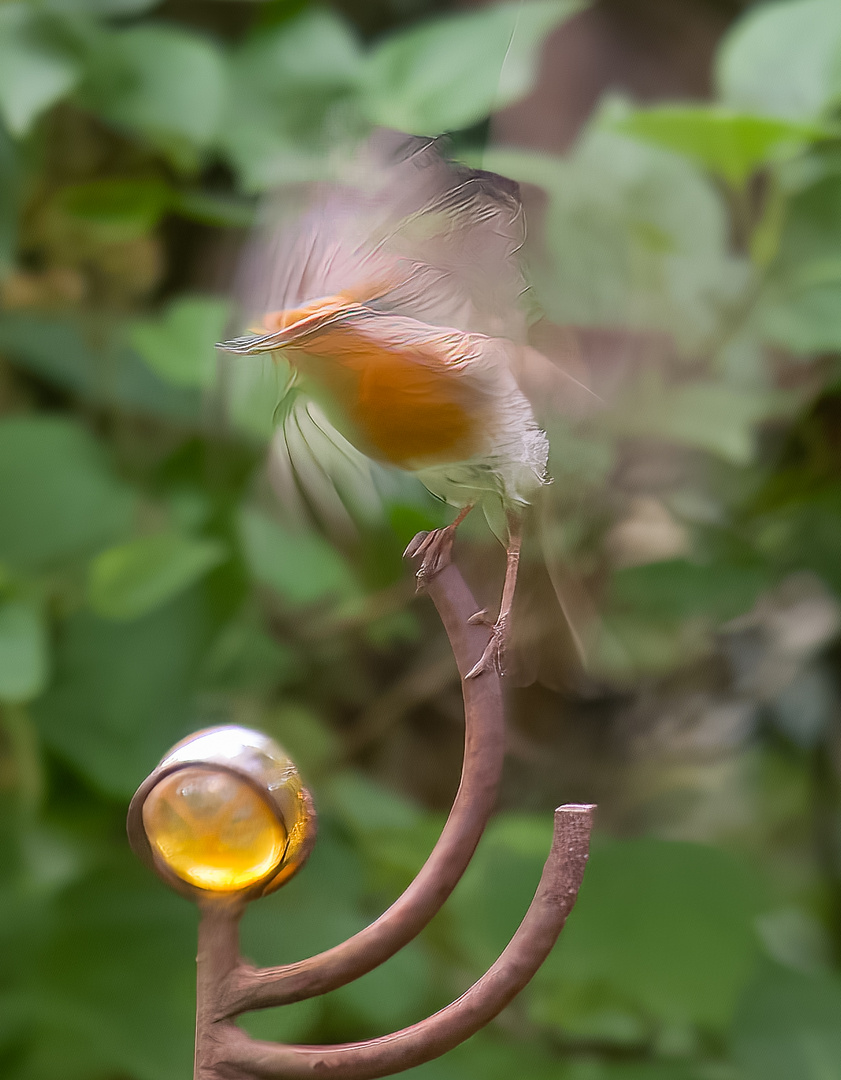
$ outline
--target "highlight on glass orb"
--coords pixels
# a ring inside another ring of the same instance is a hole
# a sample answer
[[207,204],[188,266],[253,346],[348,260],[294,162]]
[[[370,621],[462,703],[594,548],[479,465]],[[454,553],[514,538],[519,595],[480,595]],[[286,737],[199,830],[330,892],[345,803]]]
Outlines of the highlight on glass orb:
[[314,842],[316,820],[311,801],[291,760],[275,741],[261,733],[233,725],[201,731],[176,745],[141,786],[129,807],[128,832],[134,850],[173,885],[172,876],[204,894],[241,893],[262,895],[278,887],[302,866]]

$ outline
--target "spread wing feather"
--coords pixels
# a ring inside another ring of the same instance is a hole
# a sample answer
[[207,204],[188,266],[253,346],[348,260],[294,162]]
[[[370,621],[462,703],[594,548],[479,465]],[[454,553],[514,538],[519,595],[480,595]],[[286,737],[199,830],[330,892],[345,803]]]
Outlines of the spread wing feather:
[[440,140],[413,139],[382,130],[372,137],[347,168],[342,183],[315,185],[277,198],[267,208],[240,284],[247,316],[260,318],[267,312],[295,309],[318,298],[342,294],[431,324],[521,340],[526,330],[522,299],[526,286],[518,256],[525,237],[525,220],[517,184],[504,178],[450,162],[440,152]]
[[289,514],[301,524],[316,520],[333,535],[351,535],[359,524],[376,520],[380,513],[381,468],[354,448],[329,421],[320,406],[293,387],[286,395],[278,410],[279,424],[270,449],[268,472],[272,486]]

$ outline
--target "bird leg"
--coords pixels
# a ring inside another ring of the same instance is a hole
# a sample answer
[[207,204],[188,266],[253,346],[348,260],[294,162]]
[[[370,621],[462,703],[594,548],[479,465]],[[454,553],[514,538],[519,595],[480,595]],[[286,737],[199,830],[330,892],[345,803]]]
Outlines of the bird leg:
[[[465,678],[474,678],[487,671],[503,674],[502,664],[507,638],[507,630],[516,584],[521,548],[521,520],[516,514],[508,513],[508,535],[506,571],[499,614],[496,621],[491,627],[491,638],[480,659],[468,673]],[[486,622],[486,612],[480,611],[468,621],[474,624]]]
[[418,592],[422,591],[428,581],[447,566],[451,560],[451,554],[457,528],[473,508],[472,503],[461,510],[453,522],[448,526],[425,533],[420,533],[413,539],[404,552],[404,557],[423,556],[423,561],[416,574]]

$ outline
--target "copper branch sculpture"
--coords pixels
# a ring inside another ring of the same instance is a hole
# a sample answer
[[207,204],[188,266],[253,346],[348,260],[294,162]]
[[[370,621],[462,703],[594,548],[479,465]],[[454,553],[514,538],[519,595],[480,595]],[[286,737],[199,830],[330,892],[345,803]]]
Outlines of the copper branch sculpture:
[[[212,730],[180,743],[140,787],[129,809],[128,831],[133,849],[171,885],[198,902],[201,913],[198,950],[195,1080],[298,1079],[323,1074],[354,1080],[386,1076],[423,1063],[453,1048],[493,1019],[531,979],[552,948],[576,900],[588,855],[593,805],[564,805],[555,811],[553,842],[536,894],[518,930],[496,963],[462,997],[432,1016],[398,1032],[364,1042],[327,1046],[293,1046],[254,1040],[235,1025],[235,1018],[243,1012],[308,999],[349,983],[387,960],[416,936],[443,905],[467,867],[494,807],[504,757],[504,717],[499,675],[487,670],[477,679],[465,679],[489,643],[488,627],[469,624],[477,605],[455,565],[450,564],[425,584],[450,640],[462,682],[465,711],[465,749],[461,782],[445,827],[423,868],[398,900],[374,923],[339,945],[305,961],[258,970],[240,958],[238,924],[247,902],[277,887],[302,865],[314,841],[314,811],[292,765],[266,737],[234,728]],[[171,834],[172,801],[186,793],[208,821],[219,805],[228,813],[234,799],[241,820],[256,796],[263,815],[268,804],[280,824],[280,840],[263,863],[259,844],[241,884],[218,884],[216,867],[196,872],[180,863],[181,850]],[[265,745],[275,749],[269,768]],[[166,841],[154,830],[163,827]]]

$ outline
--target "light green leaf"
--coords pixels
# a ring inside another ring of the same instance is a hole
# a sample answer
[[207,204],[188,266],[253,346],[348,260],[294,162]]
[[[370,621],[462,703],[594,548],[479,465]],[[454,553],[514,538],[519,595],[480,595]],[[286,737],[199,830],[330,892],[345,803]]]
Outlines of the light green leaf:
[[836,0],[789,0],[785,2],[758,5],[752,8],[729,33],[718,55],[717,82],[725,103],[735,109],[796,119],[814,119],[833,106],[841,93],[841,7]]
[[216,540],[190,538],[172,532],[139,539],[105,550],[91,562],[88,584],[88,598],[93,610],[103,617],[124,620],[135,619],[152,611],[192,586],[226,558],[226,548]]
[[178,385],[204,387],[211,385],[215,379],[217,368],[216,343],[223,338],[230,308],[226,301],[209,297],[186,297],[182,296],[172,302],[160,318],[135,320],[129,327],[129,342],[153,370],[168,381]]
[[835,1080],[841,1060],[841,983],[835,975],[804,975],[769,967],[746,993],[734,1028],[733,1051],[748,1080]]
[[196,162],[196,150],[206,148],[217,136],[226,90],[226,73],[224,59],[218,47],[206,37],[170,26],[149,24],[103,33],[88,60],[88,75],[82,93],[83,103],[114,124],[141,133],[167,151],[178,165],[191,166]]
[[534,261],[533,278],[538,301],[549,316],[559,324],[661,330],[671,333],[682,350],[696,350],[717,330],[724,311],[737,300],[748,280],[746,265],[730,255],[726,209],[710,181],[688,159],[595,126],[586,133],[572,154],[567,158],[517,151],[491,151],[483,156],[482,166],[520,181],[544,187],[550,199],[545,221],[546,256]]
[[12,418],[0,423],[0,558],[14,566],[37,567],[84,554],[114,540],[129,527],[135,504],[134,493],[114,476],[104,452],[85,429],[71,421],[43,416],[35,418]]
[[654,374],[644,374],[603,419],[604,427],[615,435],[664,439],[681,445],[700,448],[740,466],[749,463],[754,455],[756,427],[760,421],[785,411],[788,403],[784,397],[773,393],[759,393],[716,382],[692,383],[666,388]]
[[280,184],[319,178],[324,173],[325,161],[337,143],[350,139],[361,126],[353,102],[361,61],[361,49],[345,20],[322,8],[308,8],[295,18],[247,38],[233,53],[230,62],[230,97],[219,141],[250,190],[261,190]]
[[0,606],[0,701],[17,702],[27,701],[41,693],[46,685],[48,676],[48,634],[41,611],[33,605],[24,602],[10,601]]
[[692,621],[681,624],[671,620],[622,612],[606,614],[600,618],[588,663],[595,676],[627,683],[642,676],[662,675],[698,661],[710,652],[710,635],[706,627]]
[[302,605],[330,598],[345,598],[356,592],[356,586],[348,568],[337,551],[314,533],[289,533],[269,517],[257,510],[246,508],[240,514],[240,533],[247,561],[255,578],[260,582],[273,588],[285,599],[294,604]]
[[605,120],[606,127],[688,156],[738,187],[759,167],[784,152],[795,152],[808,142],[832,137],[832,132],[827,128],[786,119],[733,111],[716,106],[665,106],[636,110]]
[[328,8],[307,8],[294,18],[269,29],[259,31],[245,40],[231,57],[232,72],[250,82],[252,90],[259,86],[263,92],[275,97],[292,89],[315,91],[351,87],[357,82],[361,56],[359,44],[349,23]]
[[837,352],[841,347],[841,263],[826,268],[828,280],[804,279],[802,285],[798,281],[772,283],[764,295],[756,313],[762,335],[766,340],[782,346],[801,356],[811,357],[814,353],[826,351]]
[[51,106],[68,94],[76,84],[81,73],[78,61],[48,33],[48,29],[35,12],[24,4],[10,3],[0,6],[0,115],[14,135],[25,135],[39,116]]
[[363,77],[365,111],[372,123],[420,134],[437,135],[445,131],[469,127],[528,93],[536,76],[540,48],[549,32],[587,5],[583,0],[524,0],[520,2],[500,4],[467,14],[450,15],[390,36],[376,46],[366,59]]
[[789,198],[778,243],[776,257],[770,268],[769,280],[757,307],[755,322],[763,336],[800,354],[841,349],[841,177],[830,173]]

